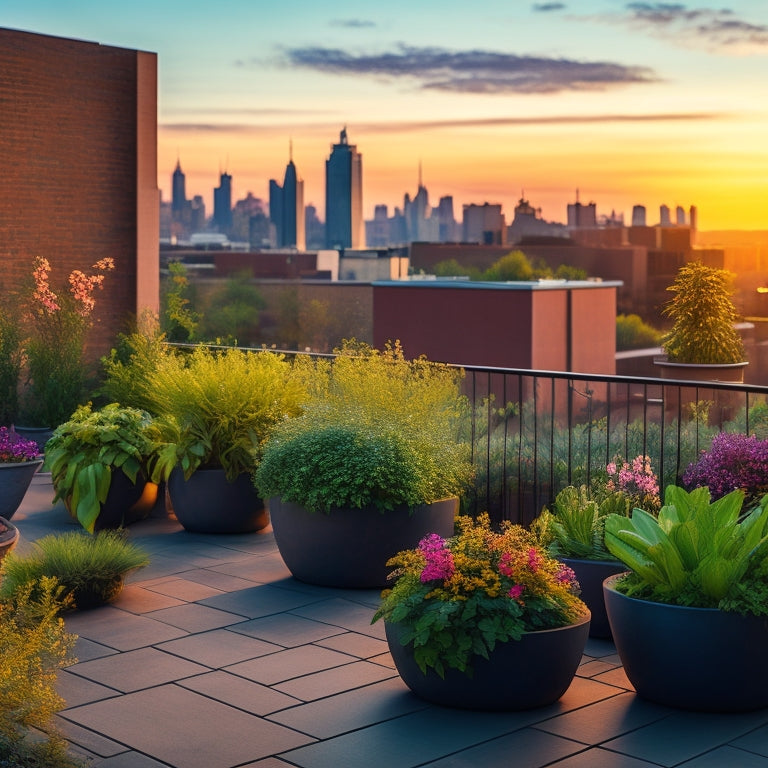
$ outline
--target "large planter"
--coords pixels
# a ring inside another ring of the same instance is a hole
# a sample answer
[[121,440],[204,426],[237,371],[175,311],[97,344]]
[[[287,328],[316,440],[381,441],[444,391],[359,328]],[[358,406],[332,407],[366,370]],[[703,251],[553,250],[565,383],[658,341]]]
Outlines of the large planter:
[[445,499],[410,510],[405,507],[383,512],[371,507],[363,509],[335,508],[328,513],[314,512],[276,497],[269,500],[270,511],[275,540],[284,562],[295,578],[308,583],[324,586],[346,588],[380,588],[386,586],[389,572],[386,562],[400,551],[416,547],[421,539],[431,532],[446,538],[452,536],[459,502],[457,498]]
[[15,547],[18,541],[19,535],[18,529],[6,519],[0,516],[0,561]]
[[639,696],[659,704],[690,710],[714,712],[733,712],[754,710],[768,706],[768,619],[705,608],[677,606],[630,598],[617,591],[613,585],[618,577],[606,579],[604,589],[607,611],[615,644],[626,674]]
[[744,370],[749,363],[745,361],[729,364],[701,364],[672,362],[662,356],[654,359],[654,364],[659,367],[661,378],[682,381],[709,381],[742,383],[744,375]]
[[603,583],[606,578],[626,571],[626,566],[619,561],[611,560],[595,560],[559,557],[558,559],[573,570],[581,588],[580,598],[585,602],[591,613],[591,619],[589,637],[604,639],[610,639],[611,631],[606,611],[603,590]]
[[444,678],[429,667],[425,675],[414,660],[412,644],[403,645],[401,641],[402,627],[386,621],[385,628],[389,649],[402,680],[417,696],[438,705],[477,710],[520,710],[546,706],[558,700],[570,686],[580,662],[589,632],[589,616],[577,623],[559,628],[526,633],[518,641],[498,642],[487,660],[478,656],[473,657],[471,676],[452,668],[446,669]]
[[14,425],[13,430],[19,435],[27,439],[35,441],[38,447],[40,454],[44,453],[46,443],[53,436],[54,428],[50,427],[29,427]]
[[263,501],[254,487],[251,476],[245,473],[241,475],[232,483],[228,482],[223,469],[197,469],[187,481],[179,467],[172,471],[168,481],[168,494],[174,512],[179,523],[188,531],[202,533],[228,534],[257,532],[269,524],[269,514]]
[[32,481],[33,476],[39,469],[43,463],[43,458],[31,461],[21,462],[0,463],[0,517],[10,519],[19,507]]

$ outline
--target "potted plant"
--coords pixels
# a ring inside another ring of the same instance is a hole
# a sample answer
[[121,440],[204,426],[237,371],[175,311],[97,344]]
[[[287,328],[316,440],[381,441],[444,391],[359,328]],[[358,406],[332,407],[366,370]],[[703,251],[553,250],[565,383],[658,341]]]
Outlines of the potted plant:
[[162,358],[154,369],[147,373],[145,383],[151,410],[159,415],[158,422],[167,443],[160,453],[159,468],[169,473],[168,486],[170,501],[177,519],[187,530],[208,533],[240,533],[260,530],[268,524],[269,516],[263,501],[253,486],[252,475],[259,462],[264,445],[276,426],[299,413],[304,396],[304,386],[283,355],[267,351],[247,352],[237,349],[218,351],[198,347],[189,355],[173,355]]
[[160,432],[147,412],[113,403],[95,411],[89,403],[77,408],[69,420],[57,427],[46,447],[46,466],[50,471],[55,494],[53,502],[62,499],[70,512],[88,532],[127,525],[147,517],[157,502],[159,482],[162,478],[162,469],[159,464]]
[[14,552],[3,561],[0,571],[0,599],[8,599],[28,585],[36,586],[43,577],[54,577],[61,588],[60,597],[66,606],[78,610],[84,610],[113,601],[122,591],[125,578],[130,572],[148,566],[149,559],[146,553],[127,539],[123,531],[103,530],[92,536],[82,531],[73,531],[62,534],[50,534],[33,542],[33,551],[22,556]]
[[18,415],[18,389],[22,358],[22,337],[20,325],[13,308],[8,306],[7,292],[4,292],[4,306],[0,308],[0,425],[10,426],[16,422]]
[[743,369],[746,365],[743,343],[735,325],[737,314],[732,298],[733,292],[731,285],[732,274],[726,270],[707,266],[698,261],[682,265],[673,284],[666,289],[675,294],[662,311],[673,320],[672,328],[661,337],[665,356],[655,362],[661,366],[663,377],[690,380],[743,381]]
[[307,374],[311,392],[300,416],[279,426],[266,446],[254,478],[259,491],[269,501],[275,540],[285,563],[296,579],[326,586],[370,588],[386,585],[388,559],[432,531],[448,536],[452,534],[460,494],[472,478],[468,444],[459,439],[467,406],[459,391],[460,371],[421,359],[407,360],[398,344],[388,346],[382,351],[348,343],[332,362],[319,360]]
[[389,561],[395,586],[382,592],[382,602],[372,621],[383,619],[391,655],[404,682],[418,696],[441,705],[478,709],[525,709],[552,704],[566,692],[580,663],[589,628],[589,611],[578,597],[578,585],[572,571],[537,546],[534,536],[523,527],[505,523],[497,533],[491,529],[487,512],[473,520],[466,515],[458,518],[456,535],[446,538],[433,533],[422,539],[416,548],[401,552]]
[[606,466],[605,476],[594,480],[591,486],[568,486],[557,495],[551,510],[546,507],[532,525],[540,543],[548,548],[549,553],[570,567],[574,572],[581,587],[581,598],[591,611],[590,637],[610,638],[611,634],[603,596],[603,581],[610,576],[626,570],[624,564],[613,556],[606,547],[604,533],[606,519],[611,514],[628,516],[633,507],[640,507],[651,513],[657,512],[660,506],[658,482],[648,456],[639,455],[631,462],[613,461]]
[[4,426],[0,428],[0,517],[8,520],[13,516],[21,503],[32,481],[34,475],[39,469],[43,462],[36,442],[23,437]]
[[768,620],[768,496],[751,512],[741,515],[744,492],[738,489],[712,502],[709,490],[703,486],[690,492],[676,486],[668,486],[658,518],[636,508],[630,518],[611,514],[605,524],[607,548],[631,569],[629,573],[607,579],[604,585],[606,605],[614,641],[628,678],[640,696],[668,706],[707,711],[744,711],[768,706]]

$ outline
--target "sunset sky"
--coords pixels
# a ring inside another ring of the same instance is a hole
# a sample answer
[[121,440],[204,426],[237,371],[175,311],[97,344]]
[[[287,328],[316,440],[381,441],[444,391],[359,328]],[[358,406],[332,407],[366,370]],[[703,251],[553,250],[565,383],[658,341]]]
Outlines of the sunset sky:
[[202,194],[212,214],[212,192],[223,169],[232,174],[234,200],[251,193],[267,200],[269,178],[282,179],[292,141],[294,162],[305,183],[305,203],[313,203],[325,219],[324,163],[343,126],[363,157],[363,213],[370,219],[375,205],[402,206],[403,194],[417,192],[419,166],[433,206],[444,195],[453,194],[457,219],[463,203],[502,203],[509,222],[522,193],[548,220],[565,221],[568,202],[596,202],[598,214],[623,213],[628,222],[634,203],[647,206],[649,224],[657,223],[659,205],[698,206],[700,229],[768,229],[768,2],[764,0],[700,0],[689,3],[650,3],[591,0],[528,3],[499,0],[471,3],[448,0],[335,0],[331,4],[312,0],[131,0],[4,0],[0,6],[0,26],[156,52],[158,56],[158,183],[166,200],[170,198],[170,178],[178,157],[187,178],[187,195]]

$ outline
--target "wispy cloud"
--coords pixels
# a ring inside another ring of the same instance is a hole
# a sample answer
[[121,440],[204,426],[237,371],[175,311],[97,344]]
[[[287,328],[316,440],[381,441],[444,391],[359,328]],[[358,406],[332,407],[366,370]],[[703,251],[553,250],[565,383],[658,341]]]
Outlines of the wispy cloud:
[[659,3],[633,2],[626,5],[626,14],[613,20],[647,31],[652,34],[684,44],[702,46],[724,53],[768,52],[768,25],[752,23],[737,17],[734,11],[726,8],[716,9],[690,6],[680,3]]
[[291,66],[342,75],[364,75],[390,79],[409,79],[421,88],[466,93],[495,93],[546,94],[567,91],[595,91],[631,84],[655,83],[659,79],[651,68],[600,61],[581,61],[569,59],[527,56],[480,50],[456,51],[433,47],[422,48],[399,44],[393,51],[374,54],[357,54],[333,48],[311,47],[287,49],[284,53],[285,60]]
[[378,25],[372,20],[352,18],[350,19],[335,19],[331,20],[330,25],[336,27],[340,27],[356,29],[367,28],[374,28]]
[[532,6],[532,10],[535,12],[552,12],[564,10],[567,7],[565,3],[557,2],[548,2],[544,3],[537,3]]

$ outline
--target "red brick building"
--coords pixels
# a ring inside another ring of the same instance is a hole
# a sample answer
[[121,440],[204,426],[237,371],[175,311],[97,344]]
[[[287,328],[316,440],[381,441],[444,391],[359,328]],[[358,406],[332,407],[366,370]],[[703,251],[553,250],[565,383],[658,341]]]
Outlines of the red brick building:
[[73,268],[88,272],[92,264],[109,255],[117,266],[107,277],[103,291],[97,292],[96,323],[90,342],[92,354],[107,350],[130,317],[147,307],[157,311],[159,298],[158,234],[159,230],[159,196],[157,181],[157,54],[0,28],[0,282],[2,293],[16,290],[31,273],[34,257],[45,256],[52,265],[51,287],[63,286]]

